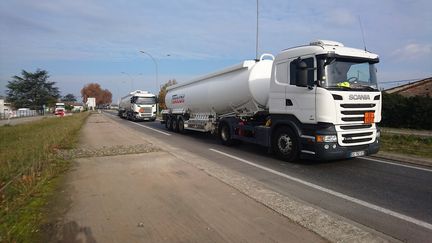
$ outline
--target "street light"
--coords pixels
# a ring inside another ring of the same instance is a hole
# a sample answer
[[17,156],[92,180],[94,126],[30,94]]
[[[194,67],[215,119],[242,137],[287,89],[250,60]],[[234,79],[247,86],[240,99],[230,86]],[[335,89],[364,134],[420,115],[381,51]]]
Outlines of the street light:
[[129,76],[129,77],[131,81],[131,90],[132,92],[134,88],[132,76],[128,73],[124,72],[121,72],[121,73],[126,75]]
[[[158,78],[158,64],[157,62],[152,55],[147,52],[141,50],[140,52],[149,56],[154,63],[155,65],[156,82],[156,88],[155,92],[158,92],[159,85]],[[159,110],[158,101],[156,104],[156,113],[158,117],[159,114]]]
[[155,64],[155,68],[156,82],[156,92],[158,92],[159,85],[158,78],[158,64],[154,57],[150,54],[147,52],[141,50],[140,52],[149,56],[154,63]]

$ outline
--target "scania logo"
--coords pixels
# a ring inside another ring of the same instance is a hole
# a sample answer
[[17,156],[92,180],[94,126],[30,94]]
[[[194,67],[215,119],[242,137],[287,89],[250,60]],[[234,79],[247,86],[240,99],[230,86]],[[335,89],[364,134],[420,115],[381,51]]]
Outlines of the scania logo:
[[365,95],[367,94],[361,95],[360,95],[353,94],[349,95],[349,100],[370,100],[370,95]]

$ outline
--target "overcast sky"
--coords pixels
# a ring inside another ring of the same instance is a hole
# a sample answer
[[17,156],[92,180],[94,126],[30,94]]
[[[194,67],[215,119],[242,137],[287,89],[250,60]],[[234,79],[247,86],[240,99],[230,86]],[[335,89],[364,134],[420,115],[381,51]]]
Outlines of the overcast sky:
[[[51,81],[55,81],[63,94],[72,93],[79,97],[80,90],[86,83],[95,82],[112,91],[116,100],[119,94],[124,95],[132,89],[156,91],[155,66],[150,57],[138,52],[143,50],[153,55],[159,66],[159,84],[173,78],[181,82],[255,57],[256,0],[166,0],[162,1],[130,0],[126,1],[114,0],[1,0],[0,8],[0,94],[4,94],[7,82],[15,75],[19,75],[22,69],[32,72],[39,68],[49,71]],[[348,1],[328,0],[324,1],[302,0],[260,0],[260,53],[266,52],[276,54],[282,50],[294,46],[306,44],[315,39],[337,40],[351,47],[363,48],[359,17],[362,23],[367,49],[380,55],[379,82],[422,78],[432,76],[432,0],[376,0]]]

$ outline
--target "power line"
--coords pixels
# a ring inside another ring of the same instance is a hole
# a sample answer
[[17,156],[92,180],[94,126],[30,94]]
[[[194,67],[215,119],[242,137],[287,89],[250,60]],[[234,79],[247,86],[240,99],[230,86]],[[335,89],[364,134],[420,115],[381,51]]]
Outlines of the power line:
[[396,83],[405,82],[418,81],[426,78],[418,78],[416,79],[410,79],[402,80],[388,81],[378,82],[381,83]]

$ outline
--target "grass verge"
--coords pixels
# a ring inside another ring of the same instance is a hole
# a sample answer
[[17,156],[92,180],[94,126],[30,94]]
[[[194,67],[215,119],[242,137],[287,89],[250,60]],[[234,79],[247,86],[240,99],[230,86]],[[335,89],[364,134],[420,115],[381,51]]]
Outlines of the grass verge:
[[41,210],[56,187],[56,178],[69,167],[69,162],[56,156],[57,149],[70,149],[76,146],[80,129],[89,113],[81,113],[61,118],[47,118],[27,124],[0,127],[0,242],[31,242],[34,235],[39,229],[40,223],[43,216]]
[[383,151],[396,153],[408,155],[414,155],[427,158],[432,158],[432,137],[423,137],[412,135],[400,135],[396,134],[382,133],[381,138],[381,150]]

